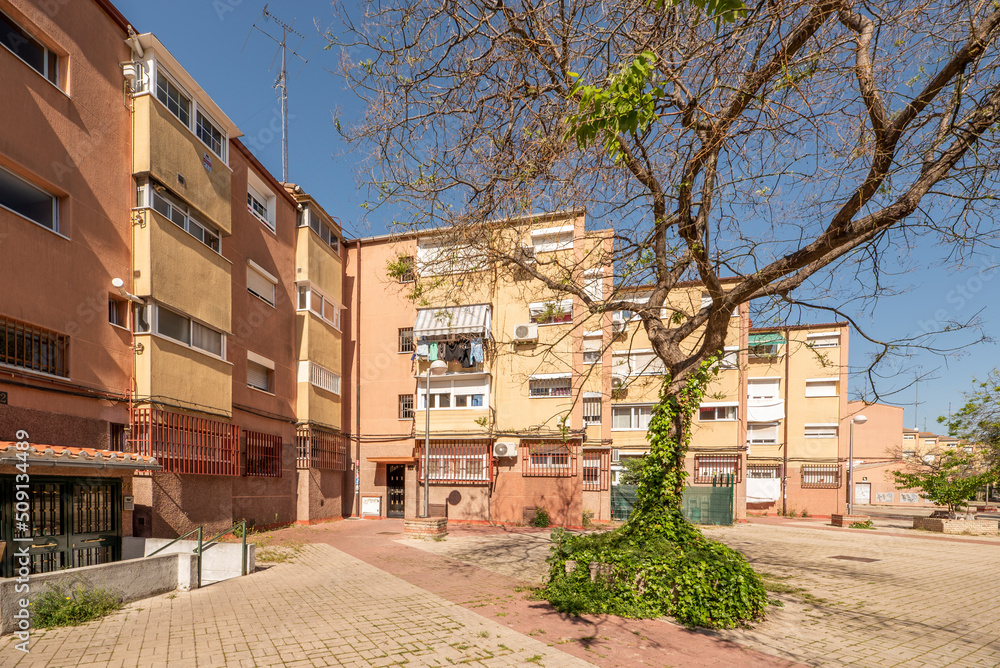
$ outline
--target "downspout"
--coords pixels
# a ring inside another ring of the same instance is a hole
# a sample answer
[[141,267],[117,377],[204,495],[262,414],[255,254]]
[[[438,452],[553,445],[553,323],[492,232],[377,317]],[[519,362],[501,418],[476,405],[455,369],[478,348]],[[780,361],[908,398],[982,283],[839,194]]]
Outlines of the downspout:
[[789,411],[789,369],[791,352],[790,351],[790,329],[786,326],[784,330],[786,351],[784,365],[784,407],[783,430],[783,455],[782,478],[782,516],[785,516],[787,512],[787,495],[788,463],[789,459],[788,452],[789,448],[788,433]]
[[361,399],[360,392],[361,388],[360,379],[360,353],[361,339],[360,335],[361,291],[361,238],[357,242],[356,276],[355,321],[354,335],[355,345],[353,366],[355,373],[355,414],[356,436],[356,453],[355,466],[356,474],[354,496],[355,494],[355,516],[360,518],[360,486],[361,424],[360,417]]
[[[132,185],[128,194],[128,237],[127,242],[129,250],[129,292],[135,295],[135,267],[134,250],[135,220],[134,199],[136,190],[133,176],[135,172],[135,132],[134,97],[131,90],[127,96],[127,107],[130,121],[129,156],[130,172],[127,178]],[[128,417],[126,443],[122,445],[126,447],[132,436],[131,432],[134,421],[135,395],[137,391],[137,372],[135,322],[135,304],[130,301],[127,303],[128,313],[127,321],[129,329],[130,375],[128,393]],[[133,30],[129,27],[129,38],[127,42],[133,50],[133,62],[136,56],[142,57],[143,51]],[[127,80],[126,87],[132,88]]]

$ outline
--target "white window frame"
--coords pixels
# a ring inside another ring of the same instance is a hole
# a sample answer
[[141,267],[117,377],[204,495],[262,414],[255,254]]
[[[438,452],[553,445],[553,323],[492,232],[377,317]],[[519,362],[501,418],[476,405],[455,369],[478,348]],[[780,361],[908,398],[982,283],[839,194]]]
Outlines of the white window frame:
[[[826,378],[806,379],[805,384],[805,398],[834,398],[839,396],[839,378]],[[828,387],[832,386],[833,393],[824,393],[819,390],[830,388]]]
[[[271,360],[251,351],[247,350],[247,386],[252,389],[268,394],[275,395],[275,363]],[[250,364],[254,364],[265,370],[264,376],[266,380],[264,388],[260,387],[250,382]]]
[[[711,402],[700,404],[698,414],[698,422],[733,422],[738,421],[738,402],[728,402],[722,403]],[[702,410],[714,410],[714,415],[706,420],[702,415]],[[722,411],[722,417],[718,417]]]
[[[583,409],[583,419],[584,425],[602,425],[602,396],[584,396],[581,401]],[[593,409],[596,404],[596,413]]]
[[572,249],[574,244],[574,225],[565,225],[565,226],[532,230],[530,234],[531,242],[531,246],[535,249],[535,253],[551,252]]
[[[255,172],[248,170],[248,196],[247,208],[249,212],[272,232],[276,232],[276,196],[267,185]],[[263,214],[255,209],[254,202],[263,209]]]
[[[192,318],[188,315],[176,309],[152,301],[144,306],[138,306],[137,310],[147,309],[147,321],[149,327],[148,331],[141,331],[137,329],[137,333],[148,333],[181,346],[189,348],[214,358],[226,360],[227,350],[227,336],[222,331]],[[188,342],[183,341],[160,331],[160,310],[166,310],[188,321]],[[216,353],[200,346],[194,345],[195,333],[195,327],[200,327],[218,334],[221,340],[220,353]],[[141,316],[135,318],[138,325]]]
[[[766,423],[747,423],[747,444],[777,444],[779,436],[778,431],[778,422],[768,422]],[[765,436],[761,436],[753,437],[751,433],[756,431],[763,432],[773,430],[773,437]]]
[[305,382],[317,388],[339,396],[341,393],[341,385],[342,379],[340,375],[313,361],[300,361],[298,369],[298,382]]
[[572,396],[572,378],[570,374],[561,374],[553,375],[545,374],[547,375],[530,376],[528,383],[528,394],[529,398],[566,398]]
[[52,202],[51,214],[52,226],[47,225],[46,223],[35,219],[23,212],[11,208],[0,202],[0,207],[36,225],[64,237],[60,231],[59,218],[59,198],[46,190],[30,182],[11,171],[0,167],[0,174],[6,175],[42,195],[41,199],[48,197]]
[[811,348],[827,348],[840,346],[840,332],[818,332],[807,334],[807,346]]
[[[652,411],[655,404],[614,404],[612,407],[612,422],[611,431],[648,431],[648,426],[652,416]],[[630,427],[615,427],[615,418],[621,415],[622,411],[628,411],[629,421]]]
[[[42,40],[37,37],[35,32],[26,28],[12,17],[5,11],[0,10],[0,16],[16,30],[20,30],[24,35],[17,35],[21,39],[27,39],[33,41],[42,52],[42,69],[40,70],[34,65],[26,60],[6,44],[0,43],[9,52],[59,90],[65,92],[64,88],[60,83],[61,58],[59,54],[48,47]],[[54,59],[54,68],[52,63]]]
[[601,266],[585,270],[584,275],[584,293],[594,301],[602,301],[604,297],[604,270]]
[[627,351],[612,351],[612,375],[628,376],[661,375],[665,374],[665,364],[655,353],[652,349],[639,349]]
[[[154,211],[193,237],[214,252],[221,255],[221,234],[213,226],[203,223],[190,215],[190,209],[183,199],[175,195],[164,187],[163,192],[159,192],[151,182],[146,182],[137,189],[137,208],[145,208]],[[156,207],[158,198],[166,207],[167,212],[162,211]]]
[[[227,132],[206,112],[197,105],[195,105],[194,122],[194,133],[210,151],[218,157],[225,163],[227,162],[227,147],[228,141]],[[215,138],[212,134],[213,129],[219,136],[218,140],[219,142],[218,151],[214,145]],[[204,133],[208,134],[210,141],[206,141],[202,134]],[[203,129],[207,125],[207,130]]]
[[778,400],[782,398],[780,386],[780,378],[768,377],[759,377],[757,378],[748,378],[748,384],[747,393],[749,401],[767,401]]
[[[163,64],[153,58],[151,62],[151,96],[182,124],[206,148],[215,155],[228,167],[228,131],[218,123],[203,105],[199,103],[195,96],[185,89]],[[173,111],[159,97],[159,83],[161,75],[188,103],[188,117],[187,122]],[[209,143],[202,138],[199,123],[202,119],[220,134],[220,142],[219,151]]]
[[738,369],[738,358],[739,346],[727,346],[724,348],[723,355],[719,361],[719,369],[726,370]]
[[[307,311],[315,315],[338,331],[341,331],[343,306],[327,297],[323,292],[319,290],[310,281],[301,281],[296,284],[296,310],[300,312]],[[306,306],[302,307],[302,294],[303,288],[306,292]],[[318,301],[318,308],[315,306]]]
[[[247,266],[247,290],[251,294],[273,307],[276,305],[276,291],[278,279],[268,272],[252,259],[248,259]],[[259,294],[251,285],[251,276],[258,276],[262,281],[270,286],[269,295],[265,294]]]
[[804,438],[809,439],[835,439],[839,437],[839,425],[836,423],[808,423],[804,425]]
[[[573,299],[566,299],[564,300],[555,300],[544,302],[535,302],[529,304],[529,322],[542,326],[566,324],[572,323],[573,313]],[[553,312],[558,311],[563,319],[556,321],[544,322],[537,322],[537,318],[551,308]],[[568,319],[564,318],[568,315]]]
[[[490,395],[489,396],[490,376],[486,374],[455,373],[431,378],[430,394],[431,398],[431,411],[437,411],[464,410],[487,411],[489,407]],[[424,410],[426,403],[427,386],[425,377],[421,376],[417,378],[417,387],[415,395],[415,410]],[[448,406],[440,406],[442,396],[447,396]],[[475,396],[480,396],[481,405],[472,405]],[[461,406],[457,405],[460,397],[464,397],[467,405]]]
[[903,434],[902,438],[903,438],[904,442],[906,440],[915,440],[915,434]]

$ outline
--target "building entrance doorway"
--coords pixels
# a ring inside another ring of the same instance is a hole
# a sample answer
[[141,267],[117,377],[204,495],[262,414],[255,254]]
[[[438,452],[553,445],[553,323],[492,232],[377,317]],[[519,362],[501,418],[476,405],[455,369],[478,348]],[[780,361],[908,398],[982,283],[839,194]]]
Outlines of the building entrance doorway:
[[405,496],[405,466],[400,464],[391,464],[387,466],[387,499],[386,518],[404,518]]
[[855,498],[854,503],[857,504],[866,505],[870,504],[871,498],[871,483],[855,483]]

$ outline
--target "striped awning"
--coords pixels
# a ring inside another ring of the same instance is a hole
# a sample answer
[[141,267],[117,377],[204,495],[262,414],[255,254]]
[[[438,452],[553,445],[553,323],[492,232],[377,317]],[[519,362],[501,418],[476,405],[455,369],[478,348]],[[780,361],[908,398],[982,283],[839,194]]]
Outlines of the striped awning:
[[488,303],[464,306],[418,309],[413,334],[415,339],[422,337],[438,337],[463,334],[478,334],[486,337],[491,333],[491,307]]
[[785,344],[785,337],[779,332],[772,332],[770,333],[753,333],[749,334],[749,345]]

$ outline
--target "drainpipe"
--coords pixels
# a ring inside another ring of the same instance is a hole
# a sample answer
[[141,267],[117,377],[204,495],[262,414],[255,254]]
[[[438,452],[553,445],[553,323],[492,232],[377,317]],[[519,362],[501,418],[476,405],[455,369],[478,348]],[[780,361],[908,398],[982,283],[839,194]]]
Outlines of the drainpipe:
[[360,518],[360,476],[361,432],[360,411],[361,407],[360,360],[360,348],[361,344],[360,325],[361,301],[360,297],[361,287],[361,238],[357,242],[356,279],[355,320],[354,337],[355,341],[354,360],[353,366],[355,371],[355,413],[356,435],[356,457],[355,462],[356,480],[354,493],[355,497],[355,516]]
[[789,443],[788,439],[789,375],[790,353],[790,330],[787,326],[784,330],[786,350],[784,365],[784,408],[783,431],[783,451],[782,482],[782,516],[786,515],[788,468],[788,455]]

